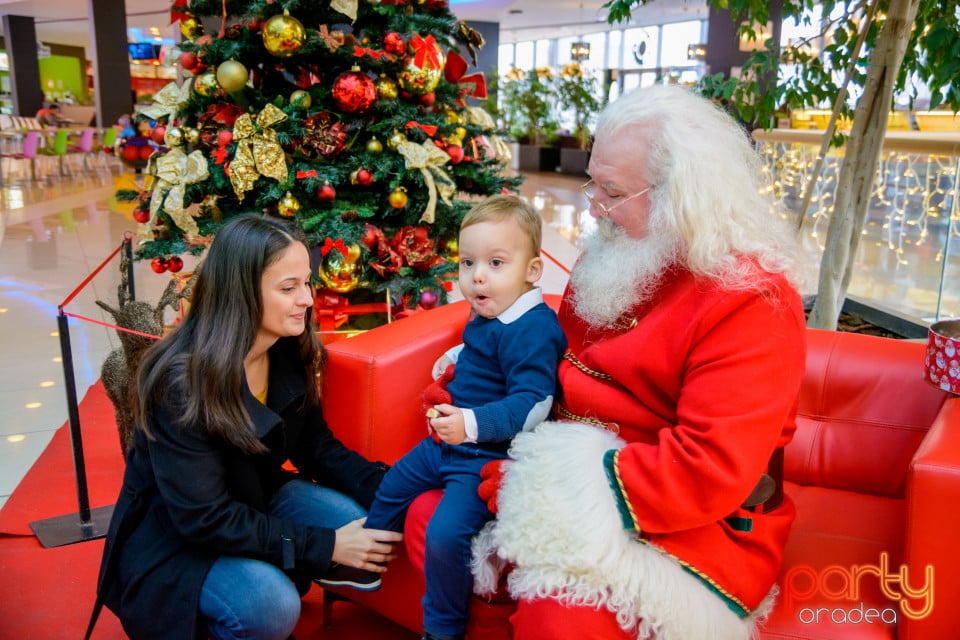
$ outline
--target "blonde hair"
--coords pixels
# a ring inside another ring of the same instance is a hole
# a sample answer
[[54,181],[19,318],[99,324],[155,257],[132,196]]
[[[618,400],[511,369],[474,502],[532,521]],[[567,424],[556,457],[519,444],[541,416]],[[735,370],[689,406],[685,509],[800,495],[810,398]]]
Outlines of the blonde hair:
[[[628,137],[636,140],[636,148],[648,151],[644,178],[654,187],[649,193],[651,217],[660,220],[675,230],[680,241],[679,259],[695,275],[711,278],[730,288],[754,288],[758,277],[754,263],[767,273],[783,273],[796,287],[799,283],[800,249],[795,236],[786,223],[776,215],[773,200],[761,190],[761,164],[745,130],[727,113],[707,99],[679,86],[655,85],[626,93],[605,108],[598,121],[595,146],[614,139]],[[623,163],[635,162],[632,157],[623,157]]]
[[532,256],[538,257],[541,251],[542,235],[542,222],[539,214],[520,198],[514,195],[500,194],[486,198],[468,211],[461,223],[460,230],[479,223],[489,221],[500,222],[514,218],[531,242]]

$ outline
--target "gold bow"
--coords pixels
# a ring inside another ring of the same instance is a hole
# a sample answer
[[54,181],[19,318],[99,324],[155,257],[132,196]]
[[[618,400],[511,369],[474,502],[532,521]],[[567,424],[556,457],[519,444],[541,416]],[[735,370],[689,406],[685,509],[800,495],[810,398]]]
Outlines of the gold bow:
[[351,23],[356,21],[358,8],[358,0],[332,0],[329,7],[350,18]]
[[[480,126],[484,132],[496,130],[496,124],[491,115],[481,107],[473,106],[468,106],[465,110],[465,119],[468,124]],[[512,154],[508,145],[499,136],[493,135],[489,135],[489,139],[496,158],[504,164],[509,164]]]
[[237,142],[235,155],[230,164],[230,179],[238,199],[242,202],[246,192],[252,189],[257,178],[261,175],[283,182],[288,178],[288,170],[283,149],[276,140],[276,133],[272,128],[275,124],[287,120],[287,115],[272,104],[268,104],[257,116],[255,124],[250,114],[242,114],[235,122],[233,130],[233,140]]
[[435,221],[435,211],[438,192],[445,204],[451,205],[449,198],[455,194],[457,189],[455,183],[442,168],[451,159],[446,153],[437,147],[431,139],[427,139],[421,145],[405,140],[397,146],[397,150],[405,159],[407,169],[418,169],[422,172],[424,180],[429,192],[428,204],[419,221],[431,224]]
[[192,216],[184,210],[184,198],[187,185],[203,181],[209,177],[207,161],[201,151],[196,150],[187,155],[180,148],[175,148],[155,160],[154,173],[156,180],[151,198],[151,220],[155,219],[162,202],[162,209],[171,216],[176,225],[188,235],[193,236],[199,233],[198,227]]
[[182,105],[186,103],[190,98],[192,80],[188,79],[179,88],[175,82],[170,82],[155,94],[152,104],[141,111],[141,113],[152,119],[168,118],[168,122],[172,123]]

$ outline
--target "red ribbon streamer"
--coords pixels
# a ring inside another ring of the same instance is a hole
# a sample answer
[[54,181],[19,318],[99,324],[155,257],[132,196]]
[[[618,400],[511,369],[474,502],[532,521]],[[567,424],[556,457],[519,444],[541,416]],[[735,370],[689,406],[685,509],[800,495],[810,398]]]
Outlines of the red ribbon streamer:
[[433,137],[436,133],[439,127],[432,125],[425,125],[417,122],[411,119],[404,127],[408,129],[413,128],[419,128],[425,132],[429,137]]
[[415,50],[414,61],[415,66],[421,69],[440,69],[441,66],[439,57],[437,44],[433,36],[428,34],[426,38],[421,37],[419,34],[415,34],[410,41],[410,45]]
[[[296,173],[296,179],[313,178],[318,178],[317,171],[312,169],[307,171],[298,170]],[[327,240],[331,240],[328,237]]]
[[394,61],[394,57],[390,53],[383,51],[378,51],[373,49],[360,47],[355,45],[354,48],[354,57],[362,57],[367,54],[377,60],[384,58],[391,62]]
[[487,87],[485,77],[482,72],[477,72],[469,75],[465,75],[467,68],[467,62],[455,51],[449,51],[447,55],[447,59],[444,71],[445,77],[449,82],[461,85],[461,96],[468,95],[482,99],[487,97]]
[[321,255],[325,257],[328,255],[331,250],[335,248],[339,250],[342,255],[347,256],[348,251],[341,237],[334,241],[329,237],[327,237],[321,250]]

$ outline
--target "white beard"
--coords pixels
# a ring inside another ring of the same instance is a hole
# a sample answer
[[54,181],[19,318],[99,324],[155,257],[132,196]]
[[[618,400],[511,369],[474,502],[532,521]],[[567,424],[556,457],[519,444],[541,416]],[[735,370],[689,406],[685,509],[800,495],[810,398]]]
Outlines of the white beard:
[[647,236],[642,239],[629,238],[619,227],[603,217],[598,222],[598,231],[586,239],[582,255],[571,273],[572,303],[576,315],[594,329],[611,328],[621,316],[632,308],[648,300],[656,292],[662,273],[676,261],[678,240],[668,229],[651,227]]

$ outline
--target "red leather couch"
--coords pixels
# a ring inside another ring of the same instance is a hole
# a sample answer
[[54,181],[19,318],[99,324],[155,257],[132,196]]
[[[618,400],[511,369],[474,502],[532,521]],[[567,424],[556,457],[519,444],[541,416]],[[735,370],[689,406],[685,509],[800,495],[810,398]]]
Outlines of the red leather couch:
[[[922,381],[923,344],[848,333],[807,330],[808,352],[796,436],[786,449],[785,485],[798,510],[780,578],[781,596],[762,633],[762,638],[898,638],[904,640],[954,639],[960,637],[960,431],[960,399],[933,388]],[[444,350],[457,343],[469,308],[456,302],[330,345],[323,394],[326,417],[341,440],[371,458],[393,462],[426,434],[419,393],[429,382],[432,363]],[[405,555],[391,563],[380,590],[371,594],[342,589],[339,593],[413,630],[421,630],[422,558]],[[437,498],[428,494],[411,506],[406,532],[409,550],[422,549],[423,530]]]

